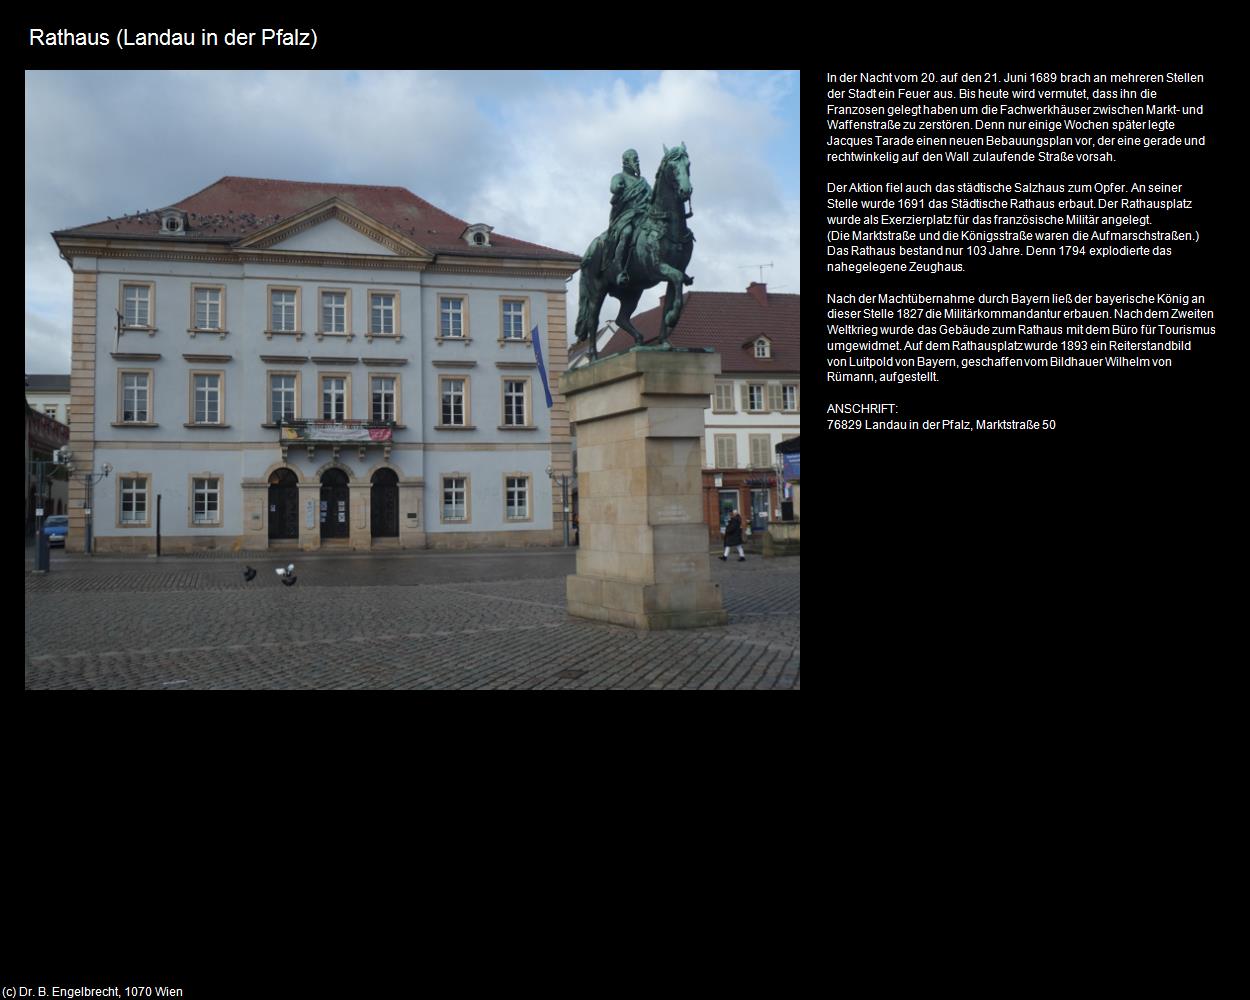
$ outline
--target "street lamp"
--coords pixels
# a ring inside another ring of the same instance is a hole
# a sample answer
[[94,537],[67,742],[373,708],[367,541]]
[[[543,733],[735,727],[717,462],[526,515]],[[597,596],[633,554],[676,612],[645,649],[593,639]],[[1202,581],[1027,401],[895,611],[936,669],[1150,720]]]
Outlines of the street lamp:
[[92,555],[93,489],[95,483],[108,477],[112,470],[111,463],[102,463],[101,472],[83,472],[83,478],[87,486],[87,498],[84,510],[85,518],[85,545],[84,552]]
[[[564,546],[569,547],[569,511],[568,488],[568,474],[560,473],[558,477],[562,489],[563,531]],[[550,465],[544,471],[553,482],[557,481],[557,476]]]

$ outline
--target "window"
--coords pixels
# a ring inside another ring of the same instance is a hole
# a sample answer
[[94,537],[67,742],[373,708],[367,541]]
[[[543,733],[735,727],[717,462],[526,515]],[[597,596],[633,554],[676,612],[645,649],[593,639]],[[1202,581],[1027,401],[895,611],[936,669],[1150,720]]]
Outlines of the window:
[[347,419],[348,409],[347,376],[322,376],[321,383],[321,419],[326,420],[340,422]]
[[221,424],[221,392],[222,376],[218,373],[192,373],[193,389],[192,414],[192,422],[196,424]]
[[192,525],[220,525],[220,479],[192,477]]
[[715,468],[736,468],[736,435],[714,435],[715,453]]
[[750,464],[751,468],[769,468],[773,465],[770,450],[770,435],[765,434],[761,435],[749,434]]
[[442,521],[468,521],[468,477],[457,474],[442,477]]
[[344,335],[348,333],[349,293],[345,290],[323,290],[320,292],[321,320],[320,333]]
[[291,373],[270,374],[270,421],[274,423],[294,421],[298,414],[298,375]]
[[505,477],[505,515],[507,520],[529,520],[529,477],[521,475],[510,475]]
[[370,310],[370,323],[369,328],[370,336],[394,336],[398,334],[398,299],[396,294],[391,292],[369,292]]
[[396,376],[371,376],[371,420],[379,422],[397,420],[396,390]]
[[464,320],[464,299],[456,297],[440,297],[440,338],[460,339],[465,337]]
[[529,379],[504,379],[503,384],[503,425],[509,427],[522,427],[527,426],[527,400],[529,389]]
[[769,341],[766,337],[761,337],[755,341],[754,350],[755,357],[758,359],[766,359],[771,358],[771,346]]
[[122,297],[123,327],[128,328],[151,329],[153,287],[152,283],[138,284],[122,284]]
[[121,396],[121,423],[150,423],[149,397],[151,384],[150,372],[131,372],[121,371],[120,375],[122,391]]
[[526,301],[522,300],[504,299],[502,303],[502,339],[506,341],[522,341],[526,340],[525,321]]
[[714,407],[714,411],[719,412],[734,412],[733,393],[733,387],[732,383],[722,382],[715,383]]
[[786,384],[781,386],[781,394],[782,410],[788,412],[797,412],[799,408],[799,386],[796,384]]
[[299,309],[299,290],[295,288],[281,288],[271,287],[269,291],[270,305],[270,322],[269,331],[273,333],[298,333]]
[[119,526],[139,526],[148,524],[148,481],[146,476],[131,475],[118,478],[119,503]]
[[440,423],[444,426],[467,426],[467,380],[463,378],[447,377],[440,377],[441,411],[441,418]]
[[208,331],[219,332],[224,329],[223,312],[224,289],[219,286],[208,286],[192,285],[192,331]]
[[742,389],[743,395],[743,409],[752,412],[763,412],[765,408],[765,384],[744,384]]
[[55,419],[57,416],[57,406],[53,405],[45,405],[43,409],[44,414]]

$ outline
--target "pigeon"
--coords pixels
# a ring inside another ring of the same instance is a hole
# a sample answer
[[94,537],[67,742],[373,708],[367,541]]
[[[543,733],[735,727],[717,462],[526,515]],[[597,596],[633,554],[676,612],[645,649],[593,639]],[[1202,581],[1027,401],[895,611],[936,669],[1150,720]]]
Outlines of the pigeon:
[[294,564],[289,564],[286,568],[278,567],[275,571],[285,586],[293,586],[297,581],[294,571]]
[[245,566],[243,573],[245,581],[251,581],[256,575],[256,570],[249,566]]

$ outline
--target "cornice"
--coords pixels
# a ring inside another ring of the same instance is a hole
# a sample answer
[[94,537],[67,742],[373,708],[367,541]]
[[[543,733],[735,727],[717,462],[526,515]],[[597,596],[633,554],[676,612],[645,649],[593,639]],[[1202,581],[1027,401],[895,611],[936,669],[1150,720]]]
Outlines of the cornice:
[[429,270],[430,275],[482,275],[504,277],[542,278],[563,280],[579,270],[580,264],[571,262],[567,263],[528,260],[515,263],[511,263],[499,260],[481,261],[459,261],[449,262],[439,256]]
[[[293,266],[425,272],[435,275],[475,275],[510,278],[565,279],[579,269],[579,262],[489,258],[476,260],[438,255],[431,256],[419,247],[417,255],[409,248],[399,248],[400,256],[367,255],[332,252],[277,250],[254,245],[179,244],[116,240],[109,237],[78,236],[55,238],[61,254],[71,264],[75,257],[225,264],[262,263]],[[284,231],[274,242],[293,234]]]

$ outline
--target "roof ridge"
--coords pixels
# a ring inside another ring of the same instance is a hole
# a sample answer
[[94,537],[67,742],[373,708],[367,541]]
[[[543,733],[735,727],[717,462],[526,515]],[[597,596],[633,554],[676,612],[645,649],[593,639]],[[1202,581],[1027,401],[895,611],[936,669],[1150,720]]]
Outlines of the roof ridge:
[[348,183],[336,181],[307,181],[265,177],[255,177],[240,175],[225,175],[217,181],[201,190],[198,194],[217,184],[230,180],[255,181],[292,185],[324,187],[367,188],[382,190],[401,190],[413,194],[408,189],[395,185],[384,185],[357,183]]
[[224,176],[210,184],[174,203],[169,207],[176,207],[187,201],[192,199],[203,193],[213,187],[229,179],[229,176]]

